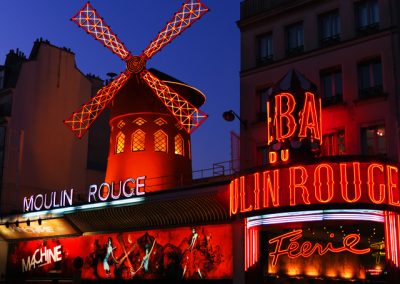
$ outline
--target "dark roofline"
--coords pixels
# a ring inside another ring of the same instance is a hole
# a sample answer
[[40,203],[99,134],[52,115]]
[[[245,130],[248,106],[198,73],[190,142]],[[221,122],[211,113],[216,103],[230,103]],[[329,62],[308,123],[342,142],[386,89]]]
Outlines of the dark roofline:
[[36,60],[40,47],[42,44],[46,44],[47,45],[61,50],[71,54],[74,55],[76,54],[69,48],[65,47],[59,47],[52,44],[51,44],[49,40],[45,40],[42,38],[40,38],[35,40],[34,45],[29,56],[29,60]]

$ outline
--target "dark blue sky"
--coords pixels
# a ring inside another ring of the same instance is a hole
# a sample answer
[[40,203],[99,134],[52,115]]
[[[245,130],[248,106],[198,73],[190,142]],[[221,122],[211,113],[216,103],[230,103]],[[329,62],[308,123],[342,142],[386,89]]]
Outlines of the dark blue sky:
[[[239,125],[237,121],[230,123],[222,120],[222,112],[231,108],[239,114],[239,94],[240,34],[235,22],[239,19],[240,0],[201,0],[211,10],[146,63],[148,68],[153,67],[169,74],[199,89],[206,95],[207,99],[202,109],[210,116],[192,135],[193,170],[211,168],[213,163],[230,160],[230,130],[238,131]],[[125,69],[125,63],[81,29],[69,20],[86,2],[81,0],[20,0],[16,1],[4,0],[0,2],[0,25],[2,29],[2,39],[0,45],[0,62],[4,62],[5,56],[9,50],[19,48],[28,56],[36,38],[42,37],[57,46],[70,48],[76,55],[76,66],[85,73],[92,73],[104,79],[107,72],[119,73]],[[179,8],[185,0],[153,0],[149,1],[129,0],[92,0],[91,3],[132,54],[139,55]],[[61,122],[59,127],[64,127]]]

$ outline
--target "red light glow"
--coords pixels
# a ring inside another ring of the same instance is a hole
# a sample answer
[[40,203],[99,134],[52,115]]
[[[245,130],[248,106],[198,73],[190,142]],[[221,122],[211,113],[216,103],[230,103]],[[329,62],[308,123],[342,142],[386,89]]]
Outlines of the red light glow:
[[392,212],[385,212],[385,220],[384,224],[386,244],[385,248],[386,250],[386,259],[392,263],[395,267],[399,268],[400,266],[400,214]]
[[[302,230],[300,229],[281,235],[269,240],[269,244],[271,245],[275,244],[275,250],[268,255],[273,257],[272,264],[274,266],[276,265],[280,256],[286,255],[290,258],[295,258],[302,257],[307,258],[311,256],[316,253],[321,256],[329,252],[335,253],[344,252],[346,251],[355,254],[366,254],[370,252],[370,248],[360,249],[354,248],[360,241],[360,235],[356,234],[349,234],[343,238],[343,242],[342,246],[338,247],[333,246],[332,242],[328,242],[325,246],[317,242],[313,245],[310,241],[306,241],[301,244],[297,241],[302,238]],[[285,246],[282,245],[287,240],[289,240],[289,244]]]
[[[321,104],[321,99],[316,97],[312,92],[305,92],[303,102],[297,101],[294,95],[290,93],[284,92],[273,96],[271,100],[267,102],[267,142],[270,146],[274,141],[279,142],[283,142],[288,139],[295,138],[299,138],[300,140],[308,138],[311,142],[315,141],[322,142],[322,136],[321,131],[322,127]],[[271,116],[270,112],[271,104],[273,107],[273,113]]]
[[[230,187],[230,209],[231,215],[236,215],[240,209],[241,213],[275,207],[335,203],[356,203],[385,204],[391,206],[400,207],[398,182],[397,177],[398,167],[381,163],[355,162],[337,163],[332,162],[311,165],[284,167],[242,176],[233,180]],[[289,189],[283,193],[282,189]]]

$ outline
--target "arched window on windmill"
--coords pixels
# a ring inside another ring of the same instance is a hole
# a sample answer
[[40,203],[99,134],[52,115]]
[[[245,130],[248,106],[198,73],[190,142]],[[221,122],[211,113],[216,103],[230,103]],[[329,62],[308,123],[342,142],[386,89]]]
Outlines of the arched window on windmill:
[[184,156],[184,141],[181,135],[179,134],[175,136],[175,154]]
[[125,135],[121,132],[120,131],[116,137],[116,144],[115,153],[118,154],[122,153],[124,152],[125,140]]
[[154,150],[160,152],[168,152],[168,137],[166,133],[161,130],[158,130],[158,131],[154,133]]
[[143,130],[137,129],[132,135],[132,151],[135,152],[140,151],[144,151],[145,149],[145,132],[141,131]]

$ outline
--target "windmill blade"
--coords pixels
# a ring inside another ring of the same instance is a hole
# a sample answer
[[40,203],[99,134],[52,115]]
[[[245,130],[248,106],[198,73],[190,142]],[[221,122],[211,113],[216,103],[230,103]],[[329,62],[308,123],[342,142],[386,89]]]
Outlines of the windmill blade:
[[117,37],[110,28],[103,20],[94,8],[93,8],[89,2],[84,5],[82,9],[77,12],[71,19],[73,21],[96,39],[121,58],[121,59],[126,60],[131,56],[131,53],[126,49],[124,45]]
[[150,72],[148,70],[144,70],[141,74],[142,78],[155,93],[158,97],[172,114],[174,115],[177,120],[188,133],[191,133],[198,127],[202,124],[207,117],[205,113],[198,109],[194,106],[188,101],[182,97],[160,80]]
[[152,41],[147,48],[143,51],[141,56],[146,58],[146,60],[150,58],[162,48],[195,22],[206,13],[209,9],[202,3],[198,0],[187,0],[175,14],[174,16],[159,33]]
[[98,91],[96,95],[87,102],[79,109],[75,112],[68,118],[64,122],[74,133],[78,138],[82,138],[82,137],[93,123],[99,115],[100,115],[107,105],[114,97],[119,90],[124,85],[131,75],[131,72],[124,71],[110,83],[106,86],[102,88]]

